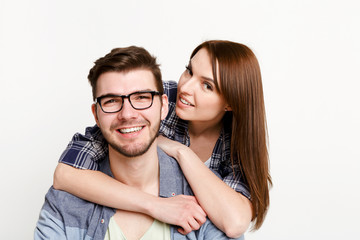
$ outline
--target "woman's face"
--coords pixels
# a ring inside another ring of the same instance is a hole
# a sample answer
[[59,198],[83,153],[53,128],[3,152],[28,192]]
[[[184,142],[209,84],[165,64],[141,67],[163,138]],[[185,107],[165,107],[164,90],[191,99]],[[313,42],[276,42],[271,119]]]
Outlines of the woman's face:
[[[176,107],[176,114],[182,119],[194,122],[204,122],[218,124],[221,120],[225,113],[226,102],[217,90],[215,86],[211,62],[208,52],[204,49],[200,49],[192,59],[183,74],[182,74],[178,83],[178,89]],[[219,81],[219,76],[216,77]]]

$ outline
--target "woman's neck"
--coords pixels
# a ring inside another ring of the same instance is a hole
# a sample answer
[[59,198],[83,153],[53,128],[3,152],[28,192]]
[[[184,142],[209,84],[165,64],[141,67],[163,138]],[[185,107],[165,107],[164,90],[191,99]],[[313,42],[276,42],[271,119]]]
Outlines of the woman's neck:
[[190,148],[197,154],[200,159],[204,162],[210,158],[216,143],[220,135],[222,127],[222,122],[212,125],[208,125],[203,123],[193,122],[189,122],[188,128],[189,132],[190,140]]
[[188,127],[189,134],[191,140],[191,137],[195,138],[202,137],[210,137],[215,136],[219,137],[221,129],[222,129],[222,121],[218,122],[219,123],[212,124],[201,122],[197,122],[191,121],[193,122],[189,122]]

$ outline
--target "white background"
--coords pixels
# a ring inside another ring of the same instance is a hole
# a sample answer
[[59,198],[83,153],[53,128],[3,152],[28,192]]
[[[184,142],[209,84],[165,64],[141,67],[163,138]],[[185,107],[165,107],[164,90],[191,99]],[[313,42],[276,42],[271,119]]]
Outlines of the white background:
[[0,0],[0,122],[0,170],[1,210],[0,227],[1,239],[31,239],[45,194],[52,183],[52,177],[58,158],[75,132],[83,132],[86,126],[95,124],[90,111],[91,102],[91,89],[87,81],[88,70],[92,67],[93,61],[109,52],[112,48],[133,45],[143,46],[156,56],[161,64],[164,79],[178,80],[192,50],[204,40],[225,39],[244,43],[253,49],[259,60],[262,70],[270,143],[271,170],[274,186],[271,191],[271,206],[263,227],[258,231],[246,234],[246,238],[251,240],[268,239],[274,240],[321,239],[359,239],[360,196],[359,191],[360,179],[358,175],[360,168],[359,139],[360,127],[359,97],[360,65],[360,9],[358,1],[305,0],[193,1],[72,1],[56,0],[8,1]]

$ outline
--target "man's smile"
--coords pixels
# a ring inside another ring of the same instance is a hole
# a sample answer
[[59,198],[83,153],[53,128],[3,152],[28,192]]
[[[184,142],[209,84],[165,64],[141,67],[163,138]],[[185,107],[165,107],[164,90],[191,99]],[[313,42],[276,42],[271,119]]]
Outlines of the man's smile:
[[127,134],[137,132],[143,129],[145,127],[143,126],[140,126],[136,127],[124,128],[118,129],[119,132],[123,134]]

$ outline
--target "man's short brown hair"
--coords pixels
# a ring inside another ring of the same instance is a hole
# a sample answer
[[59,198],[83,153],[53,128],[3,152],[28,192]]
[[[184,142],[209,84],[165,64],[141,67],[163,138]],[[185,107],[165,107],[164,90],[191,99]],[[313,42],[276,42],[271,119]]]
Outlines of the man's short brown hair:
[[148,70],[152,72],[154,76],[157,89],[161,95],[164,93],[161,73],[159,65],[156,61],[156,57],[152,56],[148,51],[141,47],[132,46],[124,48],[114,48],[111,52],[95,61],[95,65],[93,67],[89,72],[88,79],[92,87],[93,99],[94,101],[96,97],[96,84],[98,79],[101,74],[108,72],[126,72],[137,69],[144,69]]

